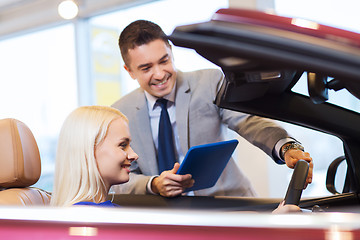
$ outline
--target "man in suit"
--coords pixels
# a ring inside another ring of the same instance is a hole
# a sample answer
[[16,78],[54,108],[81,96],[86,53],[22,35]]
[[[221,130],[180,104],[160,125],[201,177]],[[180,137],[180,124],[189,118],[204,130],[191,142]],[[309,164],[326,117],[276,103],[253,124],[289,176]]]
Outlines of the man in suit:
[[[266,153],[278,163],[285,163],[292,169],[300,158],[310,162],[310,168],[307,183],[312,183],[312,160],[310,156],[295,139],[291,138],[285,130],[270,120],[242,113],[219,108],[212,103],[224,78],[221,71],[214,69],[201,70],[187,73],[179,71],[174,66],[171,47],[166,36],[159,26],[151,22],[143,20],[139,20],[129,24],[119,36],[119,47],[125,64],[124,67],[133,79],[137,80],[140,87],[114,103],[113,106],[121,111],[128,117],[130,130],[132,138],[132,147],[139,157],[138,161],[133,162],[129,182],[113,188],[116,193],[157,194],[169,197],[180,195],[187,187],[192,186],[193,182],[190,175],[176,175],[180,163],[175,163],[173,168],[168,170],[159,172],[157,155],[158,147],[158,131],[161,108],[157,102],[158,98],[168,99],[167,107],[172,127],[175,145],[176,161],[181,162],[188,149],[192,146],[220,141],[224,140],[222,129],[224,125],[233,130]],[[255,196],[255,192],[250,183],[238,167],[233,159],[231,159],[214,187],[193,192],[195,195],[250,196]]]

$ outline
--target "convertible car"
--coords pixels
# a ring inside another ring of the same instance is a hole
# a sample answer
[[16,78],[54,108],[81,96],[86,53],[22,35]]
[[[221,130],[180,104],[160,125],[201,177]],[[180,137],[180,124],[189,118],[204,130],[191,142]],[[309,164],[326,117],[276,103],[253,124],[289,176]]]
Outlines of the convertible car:
[[[25,183],[14,185],[0,183],[3,189],[0,193],[0,233],[4,238],[21,239],[25,238],[48,239],[63,239],[83,236],[101,239],[119,238],[124,239],[220,239],[355,239],[360,238],[359,194],[360,190],[360,113],[329,103],[329,90],[337,91],[343,89],[360,99],[360,34],[330,27],[304,20],[278,16],[256,11],[237,9],[219,9],[210,21],[201,23],[177,27],[169,37],[174,45],[194,49],[202,56],[221,67],[226,77],[214,103],[220,107],[262,116],[290,123],[333,135],[342,140],[345,154],[334,160],[329,159],[329,167],[324,185],[332,195],[325,197],[299,199],[303,183],[301,179],[293,178],[289,185],[290,193],[284,195],[295,195],[295,200],[304,213],[277,215],[269,213],[277,206],[281,199],[223,197],[201,197],[183,196],[171,199],[149,195],[113,195],[111,200],[124,207],[114,209],[81,207],[65,208],[53,208],[46,206],[51,195],[36,188],[36,195],[41,196],[40,201],[32,202],[24,194],[19,204],[24,206],[14,206],[1,200],[9,191],[26,190],[36,181],[36,177]],[[346,163],[347,167],[342,189],[336,189],[335,184],[337,169],[341,163]],[[309,94],[303,95],[292,91],[294,85],[302,78],[306,78]],[[4,152],[10,147],[0,148]],[[26,128],[21,125],[20,133]],[[307,171],[306,167],[299,171]]]

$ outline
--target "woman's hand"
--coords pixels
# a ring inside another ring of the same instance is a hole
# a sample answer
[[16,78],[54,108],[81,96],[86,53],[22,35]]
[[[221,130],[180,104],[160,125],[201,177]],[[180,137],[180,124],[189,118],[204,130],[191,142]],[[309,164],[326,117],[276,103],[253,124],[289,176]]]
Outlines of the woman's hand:
[[301,212],[301,209],[296,205],[289,204],[285,205],[285,201],[282,201],[275,210],[272,211],[273,214],[283,214],[297,212]]

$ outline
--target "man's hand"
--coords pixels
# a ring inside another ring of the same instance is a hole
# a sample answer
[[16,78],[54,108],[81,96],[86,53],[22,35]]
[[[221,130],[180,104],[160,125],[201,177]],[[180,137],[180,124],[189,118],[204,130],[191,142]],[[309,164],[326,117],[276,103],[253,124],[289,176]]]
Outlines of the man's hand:
[[180,195],[185,189],[193,186],[194,182],[191,175],[190,174],[182,175],[176,174],[180,166],[180,164],[175,162],[174,167],[174,168],[168,171],[165,171],[161,173],[159,177],[154,178],[151,184],[152,190],[153,192],[162,195],[160,196],[170,197],[174,197]]
[[302,159],[303,160],[307,161],[309,164],[309,169],[308,174],[304,188],[306,188],[308,184],[312,183],[313,169],[313,161],[308,152],[304,152],[300,150],[296,149],[290,149],[285,153],[284,157],[286,165],[290,168],[294,168],[297,162],[298,161]]

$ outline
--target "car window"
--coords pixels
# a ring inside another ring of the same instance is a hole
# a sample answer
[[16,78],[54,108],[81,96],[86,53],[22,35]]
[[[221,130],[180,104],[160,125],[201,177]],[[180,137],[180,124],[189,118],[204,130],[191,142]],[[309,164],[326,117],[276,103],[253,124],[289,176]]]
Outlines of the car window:
[[[284,127],[300,141],[306,146],[306,150],[310,153],[314,161],[314,175],[313,184],[309,185],[308,189],[303,192],[303,196],[313,197],[331,195],[331,194],[326,188],[326,180],[327,170],[332,161],[339,157],[344,155],[343,143],[341,139],[333,135],[302,127],[291,124],[283,123]],[[345,89],[337,91],[329,90],[328,92],[329,98],[327,102],[343,108],[345,108],[359,113],[360,109],[359,100]],[[309,96],[307,80],[307,74],[305,71],[300,79],[291,90],[302,95]],[[339,166],[335,183],[336,188],[341,191],[343,188],[346,170],[346,163],[344,162]],[[329,77],[327,81],[331,80]]]
[[[348,109],[359,113],[360,111],[360,106],[359,102],[360,100],[350,93],[347,89],[342,89],[338,91],[330,90],[328,90],[329,98],[330,99],[326,102]],[[306,96],[310,96],[309,95],[307,84],[307,74],[305,71],[297,83],[292,89],[292,91]],[[331,78],[328,78],[327,82],[331,81]]]

